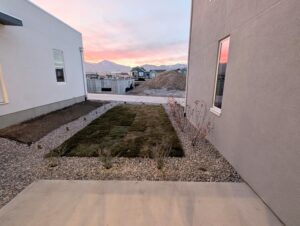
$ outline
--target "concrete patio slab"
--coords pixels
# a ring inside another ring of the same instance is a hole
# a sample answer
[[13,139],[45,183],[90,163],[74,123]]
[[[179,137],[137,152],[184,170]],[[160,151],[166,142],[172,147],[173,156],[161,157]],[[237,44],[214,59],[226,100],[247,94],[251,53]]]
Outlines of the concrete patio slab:
[[131,226],[230,226],[277,226],[282,225],[271,212],[245,183],[216,183],[172,182],[143,182],[121,181],[39,181],[32,184],[7,205],[0,210],[0,226],[7,226]]
[[[88,99],[91,100],[113,101],[130,102],[146,103],[159,104],[164,104],[168,103],[168,97],[164,97],[148,96],[141,96],[129,95],[125,95],[105,94],[88,94]],[[177,102],[183,106],[185,106],[185,98],[174,98]]]

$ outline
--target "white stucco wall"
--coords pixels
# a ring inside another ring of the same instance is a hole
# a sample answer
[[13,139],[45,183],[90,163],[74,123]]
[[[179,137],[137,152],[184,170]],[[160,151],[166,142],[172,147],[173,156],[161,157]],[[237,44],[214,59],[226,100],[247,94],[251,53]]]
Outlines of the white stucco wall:
[[[39,8],[27,0],[1,0],[0,5],[0,11],[4,13],[15,17],[23,21],[23,27],[17,27],[0,25],[0,62],[3,72],[3,77],[8,95],[9,103],[0,106],[0,116],[49,104],[85,95],[84,88],[83,73],[81,60],[80,47],[82,47],[82,38],[80,33],[65,24]],[[63,50],[65,63],[65,74],[66,84],[61,84],[57,83],[56,78],[53,57],[53,49]]]

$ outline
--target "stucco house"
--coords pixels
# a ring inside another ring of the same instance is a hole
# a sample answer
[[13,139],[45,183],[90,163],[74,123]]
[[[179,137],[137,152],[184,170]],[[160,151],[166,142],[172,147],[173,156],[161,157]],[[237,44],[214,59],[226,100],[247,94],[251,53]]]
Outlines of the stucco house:
[[151,75],[149,76],[151,79],[156,77],[159,73],[165,72],[167,70],[150,70],[149,74]]
[[82,38],[80,33],[41,9],[29,1],[25,0],[1,0],[0,15],[0,125],[0,129],[70,105],[85,100],[86,93],[85,88],[85,82],[82,55]]
[[[220,1],[212,0],[193,0],[187,86],[187,105],[191,106],[197,100],[204,100],[210,109],[209,114],[214,124],[214,129],[208,138],[224,156],[235,168],[243,178],[278,217],[285,225],[300,225],[300,90],[300,26],[300,0],[224,0]],[[194,125],[196,120],[190,119]]]
[[131,69],[131,76],[135,78],[136,80],[143,79],[143,80],[147,78],[148,78],[149,74],[149,72],[148,72],[142,67],[135,67]]

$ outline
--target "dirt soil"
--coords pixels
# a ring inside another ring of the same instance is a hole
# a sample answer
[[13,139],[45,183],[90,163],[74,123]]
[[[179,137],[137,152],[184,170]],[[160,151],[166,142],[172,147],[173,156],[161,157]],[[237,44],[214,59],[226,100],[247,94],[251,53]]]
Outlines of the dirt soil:
[[[141,84],[127,94],[134,95],[149,95],[149,94],[148,90],[158,90],[157,94],[159,94],[156,96],[166,96],[161,94],[163,93],[167,93],[165,94],[169,95],[169,93],[165,91],[181,91],[181,92],[185,91],[186,85],[186,76],[176,71],[169,71],[161,73],[155,78],[141,83],[139,83]],[[151,92],[151,95],[155,95],[155,92]],[[165,92],[158,92],[161,90],[165,90],[163,91]]]
[[63,125],[75,120],[84,115],[85,115],[99,107],[107,103],[108,102],[92,101],[85,101],[60,110],[55,111],[50,113],[13,126],[0,130],[0,137],[7,138],[13,140],[30,145],[31,144],[39,140],[50,132],[58,128]]
[[[159,154],[172,157],[182,157],[184,154],[179,140],[166,112],[162,106],[146,105],[131,105],[127,104],[113,108],[97,119],[85,128],[66,141],[59,147],[51,152],[47,157],[60,156],[95,157],[101,156],[101,151],[109,152],[110,156],[129,157],[144,157],[155,158]],[[159,153],[162,151],[167,151],[164,153]]]

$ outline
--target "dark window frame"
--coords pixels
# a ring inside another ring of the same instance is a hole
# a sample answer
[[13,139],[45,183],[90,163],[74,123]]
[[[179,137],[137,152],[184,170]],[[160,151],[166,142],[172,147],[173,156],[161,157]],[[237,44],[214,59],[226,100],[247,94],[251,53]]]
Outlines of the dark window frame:
[[[213,105],[213,112],[218,113],[216,114],[221,114],[222,107],[224,95],[225,82],[226,78],[227,69],[229,57],[230,47],[230,43],[231,39],[230,36],[226,36],[226,37],[220,40],[218,46],[218,53],[217,64],[215,80],[214,86]],[[226,54],[225,59],[226,57],[226,63],[222,63],[221,61],[224,53],[222,52],[224,43],[228,45],[229,46],[225,46],[225,48],[228,48],[224,50]]]
[[[56,77],[56,81],[59,82],[63,83],[67,82],[65,80],[65,72],[64,68],[60,68],[56,67],[55,69]],[[59,72],[62,72],[62,75],[59,75]]]

